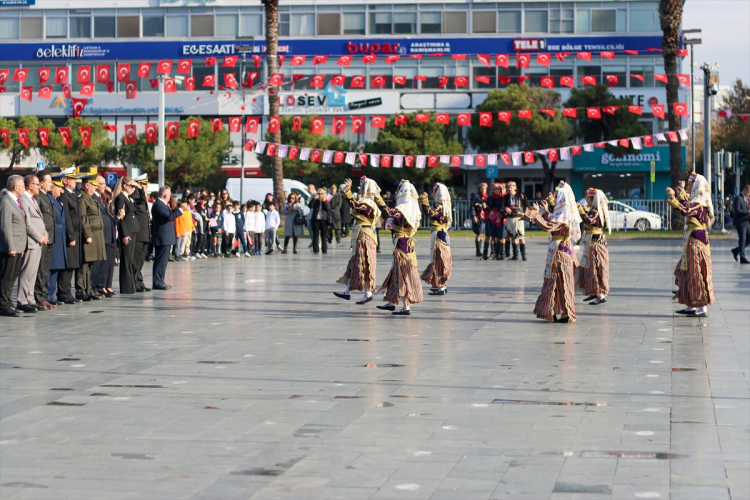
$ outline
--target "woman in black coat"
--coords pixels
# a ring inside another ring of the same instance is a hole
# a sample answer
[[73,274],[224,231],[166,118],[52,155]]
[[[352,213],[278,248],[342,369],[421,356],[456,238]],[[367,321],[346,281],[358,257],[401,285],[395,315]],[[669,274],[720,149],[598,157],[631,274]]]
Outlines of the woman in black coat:
[[326,233],[327,225],[331,216],[331,210],[326,198],[326,193],[324,189],[319,189],[310,205],[311,213],[311,219],[313,234],[313,250],[315,254],[319,253],[321,241],[322,243],[322,253],[327,254],[327,242]]
[[136,188],[135,183],[132,178],[127,176],[122,178],[113,192],[116,214],[124,209],[124,217],[120,220],[118,230],[118,240],[120,244],[120,254],[119,277],[121,294],[131,294],[136,292],[137,275],[138,271],[135,264],[135,238],[140,228],[136,215],[136,208],[130,196]]

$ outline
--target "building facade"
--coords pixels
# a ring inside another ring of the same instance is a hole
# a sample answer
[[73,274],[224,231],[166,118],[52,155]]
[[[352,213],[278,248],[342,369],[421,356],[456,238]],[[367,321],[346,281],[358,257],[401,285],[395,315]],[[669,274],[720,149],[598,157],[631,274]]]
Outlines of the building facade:
[[[666,102],[665,85],[652,77],[664,72],[661,54],[653,50],[662,46],[656,1],[499,2],[459,1],[441,3],[419,0],[403,3],[381,1],[347,2],[296,0],[280,6],[280,53],[287,57],[280,70],[288,83],[295,74],[295,85],[285,85],[281,92],[282,114],[305,115],[385,115],[426,110],[455,114],[474,110],[492,89],[504,88],[518,76],[530,76],[525,84],[538,85],[542,76],[573,75],[578,88],[584,76],[618,75],[611,92],[645,106],[640,119],[650,133],[665,130],[666,122],[650,116],[648,104]],[[75,76],[80,65],[108,65],[113,76],[121,64],[129,63],[131,78],[137,85],[137,99],[127,99],[125,83],[116,83],[109,92],[106,84],[99,83],[83,114],[119,125],[136,123],[140,133],[145,123],[157,121],[158,92],[148,82],[156,76],[157,61],[174,60],[173,77],[215,75],[215,87],[186,90],[183,78],[177,78],[177,92],[166,96],[167,121],[194,115],[207,117],[267,114],[268,98],[261,89],[243,93],[221,88],[225,73],[233,73],[239,83],[252,71],[265,76],[265,58],[252,58],[264,54],[264,10],[243,0],[132,0],[126,3],[110,0],[0,0],[0,69],[30,68],[27,86],[34,86],[32,102],[19,98],[19,84],[8,79],[4,93],[0,94],[0,115],[7,117],[32,114],[62,122],[72,114],[69,100],[57,99],[63,88],[55,83],[50,100],[38,98],[37,68],[66,65],[73,94],[81,90]],[[499,167],[499,176],[520,179],[528,195],[540,184],[541,166],[532,165],[521,168]],[[241,134],[232,133],[234,149],[223,165],[232,176],[239,170]],[[237,53],[241,59],[235,68],[205,65],[204,59],[215,55],[218,59]],[[471,190],[486,172],[469,168],[456,169]],[[367,123],[365,134],[352,134],[349,126],[345,137],[352,142],[374,140],[379,132]],[[333,95],[326,85],[337,75],[345,75],[344,95]],[[558,175],[571,181],[574,168],[572,160],[558,164]],[[522,53],[532,54],[532,63],[528,69],[516,69],[516,56]],[[190,74],[175,75],[177,60],[193,59]],[[549,67],[535,64],[533,55],[542,52],[553,54]],[[247,153],[244,163],[251,175],[257,175],[258,159]],[[152,62],[148,78],[135,78],[139,62]],[[494,65],[494,54],[509,54],[508,69]],[[364,74],[364,88],[351,89],[352,78]],[[349,67],[336,64],[340,55],[354,55]],[[292,66],[289,59],[296,54],[308,56],[303,64]],[[468,76],[467,87],[455,87],[454,76]],[[593,52],[590,62],[575,57],[578,50]],[[328,55],[327,63],[313,66],[313,55]],[[324,75],[324,88],[314,87],[312,75]],[[476,54],[492,54],[490,67],[478,60]],[[613,60],[599,57],[599,51],[615,51]],[[555,87],[565,102],[571,89]],[[372,87],[374,76],[384,76],[383,86]],[[377,55],[374,63],[362,63],[363,55]],[[266,130],[266,118],[257,135],[248,138],[260,139]],[[394,64],[385,63],[388,55],[402,56]],[[553,55],[565,52],[572,54],[562,61]],[[121,142],[122,127],[111,136]],[[440,76],[450,76],[448,83],[442,86]],[[355,107],[351,103],[370,103]]]

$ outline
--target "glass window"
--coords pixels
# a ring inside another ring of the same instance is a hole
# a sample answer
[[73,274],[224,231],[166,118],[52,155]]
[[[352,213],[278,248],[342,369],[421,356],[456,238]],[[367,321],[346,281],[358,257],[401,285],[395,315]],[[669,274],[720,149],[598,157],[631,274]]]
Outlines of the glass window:
[[223,36],[234,37],[239,34],[238,27],[238,15],[216,15],[216,36]]
[[68,21],[67,17],[60,17],[58,18],[47,18],[46,23],[46,38],[66,38],[67,36]]
[[577,10],[577,32],[582,33],[587,33],[591,31],[590,14],[590,10]]
[[0,18],[0,39],[17,39],[19,36],[19,18]]
[[[474,66],[472,80],[471,84],[472,88],[479,89],[485,89],[496,88],[496,68],[488,68],[484,66]],[[489,83],[484,83],[476,80],[476,76],[484,76],[489,77]]]
[[472,33],[496,33],[496,16],[487,14],[487,12],[475,11],[472,14]]
[[319,13],[317,16],[317,35],[341,35],[341,17],[339,13]]
[[411,34],[416,33],[416,25],[417,13],[394,13],[393,17],[394,21],[393,29],[395,34]]
[[460,33],[467,33],[467,12],[445,12],[443,16],[443,33],[447,34]]
[[655,26],[655,10],[630,10],[630,32],[651,32],[656,31]]
[[391,19],[391,13],[372,13],[370,16],[370,34],[392,34]]
[[121,16],[117,18],[117,38],[127,38],[140,37],[140,20],[139,16]]
[[240,20],[240,36],[262,36],[262,15],[256,14],[250,15],[241,15]]
[[115,37],[116,22],[116,18],[113,16],[109,16],[105,17],[94,17],[94,38],[104,38]]
[[291,14],[290,33],[291,36],[310,36],[314,35],[314,14],[310,13],[306,14]]
[[521,11],[500,11],[498,14],[498,33],[521,33]]
[[548,11],[544,10],[536,11],[525,11],[524,33],[546,33],[549,31],[548,26]]
[[577,86],[585,88],[582,83],[582,76],[596,76],[596,84],[601,84],[601,78],[602,80],[601,71],[601,66],[578,66],[577,70],[578,70]]
[[629,71],[631,75],[641,75],[643,78],[642,82],[640,79],[630,76],[629,81],[630,79],[629,86],[632,87],[654,87],[654,66],[631,66]]
[[22,18],[20,21],[20,39],[36,39],[43,38],[43,17],[36,17],[34,18]]
[[163,37],[165,34],[165,28],[164,17],[163,15],[155,16],[143,16],[143,37]]
[[366,35],[365,18],[365,13],[344,13],[344,24],[343,35]]
[[91,38],[91,17],[72,17],[69,19],[70,31],[70,38]]
[[616,32],[616,10],[591,10],[591,32]]
[[565,8],[561,9],[555,8],[550,10],[550,33],[574,33],[574,10]]
[[286,37],[290,36],[290,14],[286,13],[279,13],[279,36]]
[[205,36],[214,36],[214,15],[191,15],[190,20],[190,37]]
[[184,37],[188,36],[188,16],[184,15],[182,16],[167,16],[166,20],[167,28],[167,36],[174,37]]
[[424,34],[441,33],[441,12],[420,12],[420,33]]
[[622,9],[617,11],[617,32],[627,32],[627,10]]

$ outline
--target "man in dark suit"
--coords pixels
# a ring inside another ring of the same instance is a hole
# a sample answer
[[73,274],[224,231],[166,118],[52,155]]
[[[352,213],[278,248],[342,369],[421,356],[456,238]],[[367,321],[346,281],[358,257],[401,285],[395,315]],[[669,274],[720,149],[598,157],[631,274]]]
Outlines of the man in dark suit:
[[733,215],[734,225],[738,232],[738,247],[732,249],[732,253],[736,262],[739,256],[740,263],[745,264],[750,264],[745,254],[745,249],[750,243],[750,185],[746,185],[740,195],[736,196],[733,202]]
[[153,288],[159,290],[167,290],[172,288],[164,282],[165,273],[169,259],[170,247],[176,244],[175,219],[182,215],[182,210],[187,208],[185,203],[182,204],[182,209],[176,207],[172,208],[169,204],[171,193],[171,188],[167,186],[161,186],[159,193],[159,197],[154,203],[152,207],[152,216],[153,226],[152,243],[154,247],[155,255],[153,266]]
[[0,199],[0,316],[19,317],[23,314],[13,306],[11,297],[14,284],[18,278],[23,255],[27,248],[28,241],[26,215],[21,205],[20,199],[24,192],[24,178],[15,174],[8,178],[6,191]]
[[110,274],[110,270],[114,264],[117,247],[117,239],[116,241],[118,219],[114,215],[110,213],[102,198],[106,188],[106,179],[101,175],[97,177],[97,187],[93,197],[98,206],[103,223],[103,233],[107,259],[105,260],[96,261],[92,269],[91,282],[94,294],[100,297],[112,297],[112,292],[107,291],[107,280]]
[[139,184],[132,196],[136,209],[136,217],[139,223],[140,227],[135,240],[135,259],[134,264],[137,269],[137,275],[136,292],[148,292],[152,290],[144,285],[142,270],[145,263],[146,257],[151,239],[151,223],[147,196],[145,190],[148,183],[148,178],[146,173],[133,179]]
[[72,293],[72,280],[74,273],[78,271],[82,263],[81,214],[75,190],[77,179],[74,166],[62,171],[63,192],[57,200],[62,204],[65,211],[66,221],[67,256],[67,268],[58,273],[58,303],[73,304],[80,303],[81,300],[76,299]]
[[49,277],[46,284],[46,302],[56,306],[60,304],[57,300],[57,292],[59,272],[63,271],[68,267],[67,262],[67,219],[63,205],[58,201],[64,188],[62,183],[57,177],[52,183],[51,189],[47,194],[53,208],[55,216],[55,241],[52,252],[49,269]]
[[35,284],[34,291],[35,299],[36,303],[51,309],[57,306],[47,301],[47,283],[50,272],[50,267],[54,245],[56,240],[56,225],[54,208],[49,194],[52,188],[52,182],[51,175],[46,173],[40,176],[40,193],[34,197],[42,214],[48,237],[48,244],[42,247],[41,258]]

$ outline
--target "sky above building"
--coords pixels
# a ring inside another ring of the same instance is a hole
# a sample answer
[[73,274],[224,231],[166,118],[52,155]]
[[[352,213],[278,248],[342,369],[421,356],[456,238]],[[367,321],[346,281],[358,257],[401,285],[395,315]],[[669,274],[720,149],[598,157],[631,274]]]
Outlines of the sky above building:
[[[721,85],[733,85],[737,78],[741,79],[746,86],[750,84],[750,0],[687,0],[684,5],[683,24],[684,29],[702,28],[702,34],[697,35],[691,34],[685,36],[692,38],[702,38],[702,45],[696,45],[694,61],[700,66],[707,62],[714,66],[717,62],[722,67],[718,70]],[[685,68],[689,69],[689,60]]]

